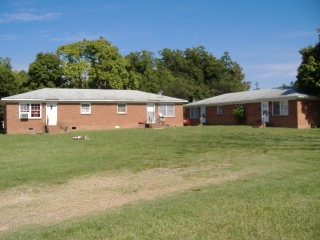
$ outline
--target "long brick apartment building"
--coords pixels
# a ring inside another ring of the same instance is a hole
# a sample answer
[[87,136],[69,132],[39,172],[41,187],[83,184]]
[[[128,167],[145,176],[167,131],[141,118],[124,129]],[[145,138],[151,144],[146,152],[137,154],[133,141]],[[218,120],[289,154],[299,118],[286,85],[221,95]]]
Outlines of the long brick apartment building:
[[6,134],[21,133],[36,133],[43,132],[56,133],[81,130],[92,130],[122,128],[136,128],[142,126],[150,126],[159,124],[167,126],[183,126],[183,104],[187,103],[186,100],[165,96],[161,94],[156,94],[133,90],[84,89],[48,88],[41,89],[3,98],[1,100],[4,106],[4,130]]

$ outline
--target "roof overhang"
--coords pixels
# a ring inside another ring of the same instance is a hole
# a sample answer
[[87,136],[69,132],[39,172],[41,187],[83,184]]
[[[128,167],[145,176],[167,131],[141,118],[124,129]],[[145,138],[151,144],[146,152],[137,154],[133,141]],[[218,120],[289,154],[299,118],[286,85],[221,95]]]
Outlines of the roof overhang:
[[206,102],[201,103],[202,100],[199,101],[199,103],[195,102],[184,105],[184,107],[189,108],[199,107],[204,106],[216,106],[233,105],[246,104],[263,102],[267,101],[270,102],[280,101],[287,100],[287,101],[294,100],[320,100],[319,98],[311,96],[307,97],[303,96],[296,96],[292,97],[287,97],[267,98],[255,99],[249,100],[233,101],[213,102],[209,103],[211,102],[206,103]]
[[2,99],[0,102],[4,104],[7,103],[27,102],[51,102],[70,103],[81,103],[85,102],[96,103],[135,103],[139,104],[152,103],[156,103],[179,104],[183,104],[188,102],[186,101],[171,101],[151,100],[144,101],[140,100],[124,100],[118,99],[120,100],[92,100],[88,99],[76,100],[71,100],[49,99]]

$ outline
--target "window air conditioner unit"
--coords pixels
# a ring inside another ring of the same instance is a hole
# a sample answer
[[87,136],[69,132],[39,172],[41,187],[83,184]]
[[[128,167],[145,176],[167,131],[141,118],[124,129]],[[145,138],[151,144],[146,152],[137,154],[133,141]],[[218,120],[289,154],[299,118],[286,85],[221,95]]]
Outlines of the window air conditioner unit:
[[23,113],[21,114],[20,115],[20,119],[28,119],[28,113]]

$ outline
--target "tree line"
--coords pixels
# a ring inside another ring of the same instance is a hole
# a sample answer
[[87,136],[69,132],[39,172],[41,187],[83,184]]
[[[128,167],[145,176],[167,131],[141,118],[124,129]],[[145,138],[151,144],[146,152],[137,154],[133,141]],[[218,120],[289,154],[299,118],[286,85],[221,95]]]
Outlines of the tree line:
[[[29,66],[28,71],[16,71],[12,69],[10,57],[0,58],[0,97],[3,97],[45,87],[54,88],[85,88],[108,89],[134,89],[154,93],[163,92],[165,95],[190,100],[198,100],[226,93],[249,90],[252,82],[244,81],[245,76],[241,67],[238,63],[232,60],[229,53],[225,52],[222,57],[217,58],[202,46],[195,47],[182,50],[165,48],[156,54],[146,50],[132,52],[125,56],[121,55],[118,48],[102,37],[96,40],[84,40],[57,47],[56,53],[38,53],[35,60]],[[320,42],[314,45],[301,49],[302,60],[294,86],[303,91],[320,95]],[[318,28],[319,37],[320,41],[320,33]]]
[[232,59],[227,51],[221,58],[217,58],[210,53],[202,46],[190,48],[183,50],[165,48],[156,54],[145,50],[130,53],[122,57],[117,47],[101,37],[96,40],[85,40],[57,47],[56,53],[38,53],[35,60],[29,66],[28,71],[13,71],[9,58],[0,58],[0,97],[16,94],[45,87],[70,88],[124,89],[133,89],[155,93],[162,91],[166,95],[190,100],[201,99],[224,93],[247,90],[251,87],[249,82],[244,81],[245,76],[240,65]]

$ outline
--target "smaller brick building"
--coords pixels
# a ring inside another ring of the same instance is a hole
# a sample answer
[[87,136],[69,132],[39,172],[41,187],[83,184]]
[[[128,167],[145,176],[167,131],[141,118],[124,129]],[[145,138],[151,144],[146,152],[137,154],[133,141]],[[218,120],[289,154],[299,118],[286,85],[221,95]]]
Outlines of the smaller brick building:
[[[231,93],[221,95],[191,103],[184,105],[185,111],[184,118],[189,118],[192,125],[206,124],[213,125],[230,125],[245,124],[253,126],[271,126],[280,127],[301,128],[320,127],[320,99],[312,95],[299,92],[295,88],[286,87],[280,88],[259,90]],[[237,118],[234,112],[238,108],[243,109],[244,114],[242,119]]]
[[0,100],[4,105],[4,129],[6,134],[19,133],[31,133],[46,132],[55,133],[79,130],[93,130],[119,128],[135,128],[145,126],[183,126],[183,104],[187,102],[186,100],[134,90],[81,89],[49,88],[45,88],[29,92],[3,98]]

